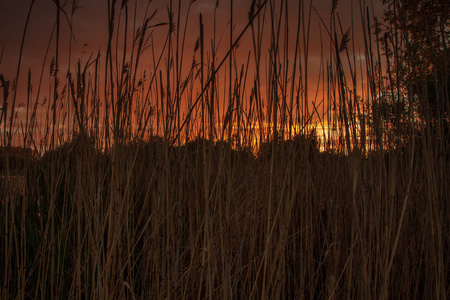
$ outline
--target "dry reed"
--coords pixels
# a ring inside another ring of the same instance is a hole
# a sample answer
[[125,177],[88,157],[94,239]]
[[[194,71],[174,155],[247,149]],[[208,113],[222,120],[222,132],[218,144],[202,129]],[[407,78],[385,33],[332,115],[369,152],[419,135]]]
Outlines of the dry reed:
[[[64,79],[59,67],[61,14],[67,15],[60,1],[56,1],[55,53],[52,62],[49,99],[41,99],[39,86],[36,100],[28,98],[25,130],[13,130],[20,120],[15,115],[17,91],[0,73],[3,106],[0,119],[2,135],[0,225],[1,299],[157,299],[168,298],[281,299],[285,298],[337,299],[448,298],[448,294],[450,216],[448,183],[450,175],[448,112],[448,56],[444,56],[447,72],[436,72],[432,81],[442,104],[438,119],[428,119],[430,93],[424,81],[415,86],[402,86],[402,72],[414,73],[412,66],[400,65],[398,57],[406,43],[404,28],[388,28],[381,39],[377,20],[371,23],[370,10],[361,4],[362,29],[343,30],[338,11],[338,1],[333,1],[329,23],[319,15],[324,33],[319,82],[315,88],[308,83],[312,16],[317,13],[311,1],[300,1],[294,44],[290,39],[289,27],[292,10],[291,1],[255,0],[250,5],[248,24],[240,31],[235,30],[233,1],[230,1],[229,44],[222,55],[214,26],[210,52],[201,14],[199,18],[199,36],[192,63],[186,63],[186,35],[188,20],[193,1],[189,1],[186,15],[182,17],[182,0],[167,7],[167,22],[157,23],[149,1],[142,21],[136,17],[137,1],[108,1],[108,36],[106,53],[93,54],[86,62],[80,59]],[[244,35],[251,38],[252,48],[244,66],[237,65],[238,44]],[[351,37],[356,30],[363,32],[366,62],[360,64]],[[154,47],[154,29],[168,33],[160,48]],[[150,67],[144,70],[140,67],[144,52],[151,57]],[[322,90],[324,100],[310,98],[310,89]],[[41,120],[36,108],[39,104],[48,105]],[[32,153],[16,149],[14,143],[32,149]],[[262,47],[269,36],[268,50]],[[16,79],[21,68],[19,60]]]

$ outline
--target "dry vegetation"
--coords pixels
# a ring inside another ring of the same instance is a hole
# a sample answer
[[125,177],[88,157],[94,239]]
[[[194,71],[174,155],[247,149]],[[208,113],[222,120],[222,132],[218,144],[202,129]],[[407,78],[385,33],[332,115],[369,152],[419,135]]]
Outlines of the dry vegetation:
[[[133,18],[133,1],[108,1],[108,50],[78,63],[64,75],[58,68],[58,39],[49,42],[56,50],[51,61],[49,98],[28,93],[26,121],[14,118],[17,92],[0,73],[3,107],[0,120],[2,135],[0,225],[0,299],[159,299],[163,298],[216,299],[355,299],[446,299],[450,296],[449,283],[450,200],[449,107],[448,14],[441,14],[432,46],[440,55],[429,54],[427,69],[416,63],[410,53],[412,29],[402,26],[410,15],[400,2],[388,0],[391,23],[384,27],[372,18],[370,10],[360,6],[364,27],[357,29],[364,33],[366,62],[356,62],[349,31],[343,32],[334,0],[330,20],[321,18],[329,41],[329,55],[323,55],[320,85],[325,91],[323,102],[312,105],[307,96],[309,21],[314,10],[301,1],[296,32],[295,59],[288,64],[286,12],[290,10],[291,1],[258,0],[250,8],[248,26],[239,32],[229,30],[229,47],[219,58],[216,37],[206,43],[200,16],[195,61],[183,61],[185,28],[180,20],[180,12],[169,6],[167,23],[156,23],[149,3],[148,15],[141,21]],[[253,37],[253,48],[246,66],[236,66],[235,58],[241,33]],[[167,39],[159,51],[151,45],[153,30],[167,31]],[[338,137],[318,136],[309,126],[314,120],[330,134],[333,127]],[[140,66],[144,49],[154,58],[144,78]],[[261,49],[264,30],[269,32],[270,49]],[[264,55],[268,52],[267,74],[262,72]],[[70,13],[70,6],[62,6],[56,14]],[[368,84],[359,87],[356,78],[367,78]],[[250,65],[258,75],[248,80]],[[55,28],[57,37],[61,23],[59,16]],[[37,107],[47,108],[41,119]],[[17,150],[14,143],[33,150]],[[261,81],[268,82],[264,95]],[[218,100],[224,94],[227,98],[224,104]],[[265,124],[265,131],[254,126]],[[431,76],[417,76],[419,71]],[[233,14],[229,26],[233,29]]]

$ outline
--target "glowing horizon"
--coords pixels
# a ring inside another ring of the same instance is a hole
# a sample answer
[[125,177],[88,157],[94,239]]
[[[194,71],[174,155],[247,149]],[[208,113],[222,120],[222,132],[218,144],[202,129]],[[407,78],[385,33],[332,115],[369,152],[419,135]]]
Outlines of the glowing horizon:
[[[334,116],[330,106],[339,93],[336,80],[325,83],[334,54],[323,18],[331,12],[330,1],[316,0],[309,5],[287,2],[280,7],[267,6],[265,1],[238,1],[216,5],[204,0],[192,2],[167,6],[165,1],[141,2],[116,4],[116,17],[110,51],[107,46],[108,22],[107,5],[98,3],[77,3],[84,7],[66,6],[62,8],[68,17],[61,22],[58,46],[52,25],[56,12],[52,4],[36,4],[31,12],[29,31],[25,38],[23,57],[11,51],[21,34],[7,34],[7,45],[2,72],[14,87],[5,101],[16,103],[14,113],[6,112],[0,130],[5,143],[7,132],[16,140],[30,136],[63,140],[81,130],[93,131],[106,139],[122,126],[120,133],[130,139],[136,135],[158,134],[174,138],[182,135],[197,136],[204,130],[209,134],[208,123],[216,132],[212,139],[224,139],[226,122],[233,123],[231,135],[240,128],[253,132],[257,137],[244,137],[249,140],[272,136],[274,117],[280,132],[288,132],[290,136],[316,123],[327,124]],[[345,15],[344,27],[360,22],[352,7],[345,3],[339,5],[335,12]],[[360,48],[351,52],[358,61],[342,66],[346,75],[350,68],[364,67],[365,60]],[[365,78],[363,73],[356,80],[358,95],[364,95]],[[25,14],[26,7],[7,3],[5,8]],[[351,41],[354,46],[362,47],[361,33],[357,31]],[[308,27],[296,21],[300,16],[307,17]],[[17,79],[15,61],[21,59],[20,74]],[[328,129],[319,135],[325,137],[332,131]],[[21,20],[4,19],[16,24]],[[280,26],[274,35],[274,26]],[[127,11],[130,20],[126,23]],[[231,19],[234,28],[230,30]]]

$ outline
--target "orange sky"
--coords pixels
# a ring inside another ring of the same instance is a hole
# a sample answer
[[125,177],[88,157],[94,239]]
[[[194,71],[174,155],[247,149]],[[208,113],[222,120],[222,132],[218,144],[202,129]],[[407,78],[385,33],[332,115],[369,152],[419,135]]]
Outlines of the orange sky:
[[[105,52],[107,41],[107,1],[95,0],[96,1],[78,0],[79,9],[73,15],[73,25],[74,39],[71,44],[72,56],[70,65],[73,70],[78,59],[82,58],[86,59],[90,54],[98,51]],[[33,87],[36,87],[44,56],[56,18],[54,1],[36,1],[33,8],[25,41],[21,65],[21,74],[18,87],[19,91],[26,88],[26,73],[29,68],[33,73]],[[31,1],[20,0],[1,0],[0,5],[0,47],[3,51],[0,63],[0,73],[12,81],[15,76],[19,56],[20,44],[27,14]],[[189,69],[192,61],[192,51],[199,34],[199,13],[203,15],[205,43],[209,52],[213,34],[213,23],[215,0],[198,0],[192,4],[187,26],[183,71]],[[308,72],[309,96],[310,102],[314,98],[318,80],[321,57],[321,42],[324,47],[325,58],[329,55],[328,36],[317,14],[314,10],[311,15],[311,28],[308,61],[309,68]],[[364,53],[361,33],[360,4],[374,9],[376,15],[381,16],[382,6],[379,0],[368,1],[350,0],[340,0],[337,9],[344,31],[353,24],[355,29],[353,39],[357,56]],[[222,59],[229,47],[230,1],[221,0],[216,12],[216,34],[218,49],[218,62]],[[234,0],[234,39],[238,36],[247,23],[251,0],[238,1]],[[62,14],[62,30],[60,40],[60,70],[65,73],[68,68],[69,28],[68,23]],[[289,8],[289,56],[293,56],[298,16],[298,0],[288,0]],[[167,9],[171,0],[153,0],[149,6],[149,15],[156,12],[151,24],[168,22]],[[248,54],[252,47],[252,38],[249,30],[243,36],[236,53],[237,65],[246,64]],[[330,19],[331,0],[313,0],[312,5],[327,25]],[[167,26],[155,28],[154,39],[156,53],[167,33]],[[129,0],[130,12],[132,17],[134,3],[137,3],[137,19],[140,23],[147,1],[139,0],[135,1]],[[183,32],[188,1],[182,0],[180,28]],[[264,39],[263,44],[262,63],[267,63],[270,40]],[[254,75],[254,62],[252,57],[250,61],[248,78],[253,81]],[[45,72],[48,72],[50,60],[54,52],[54,41],[51,46]],[[61,0],[62,4],[67,2],[66,10],[70,19],[72,1]],[[176,23],[178,0],[172,0]],[[18,103],[23,103],[23,95],[18,93]],[[142,60],[143,69],[150,62],[150,57],[149,61]],[[274,1],[278,12],[281,1]],[[309,9],[309,1],[305,1],[305,9]],[[143,56],[151,57],[148,50]],[[352,6],[355,14],[352,20]],[[265,32],[270,33],[268,25]],[[222,41],[218,42],[223,34]]]

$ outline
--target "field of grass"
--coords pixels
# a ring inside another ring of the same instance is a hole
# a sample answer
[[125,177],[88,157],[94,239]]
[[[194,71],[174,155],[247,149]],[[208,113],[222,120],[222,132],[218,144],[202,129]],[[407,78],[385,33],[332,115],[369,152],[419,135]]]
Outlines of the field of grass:
[[[0,74],[1,127],[0,196],[0,299],[333,299],[447,299],[450,294],[450,234],[449,71],[447,26],[442,28],[442,55],[436,56],[430,77],[417,75],[416,66],[400,60],[411,44],[405,27],[382,26],[374,19],[370,7],[356,5],[364,25],[358,29],[364,38],[364,62],[357,62],[350,31],[343,31],[335,0],[329,17],[320,16],[324,34],[320,76],[316,86],[308,86],[309,26],[315,10],[309,1],[302,1],[297,13],[298,27],[288,29],[287,11],[292,11],[291,1],[258,0],[249,5],[248,26],[233,31],[233,12],[224,38],[204,37],[202,16],[188,15],[196,1],[187,3],[185,16],[171,0],[166,23],[154,21],[151,3],[143,19],[133,17],[134,1],[108,1],[108,23],[107,50],[77,61],[69,70],[59,70],[59,19],[70,15],[70,5],[57,10],[57,23],[45,59],[51,70],[40,75],[50,85],[46,97],[38,86],[26,96],[26,118],[13,116],[20,97],[11,80]],[[198,17],[198,39],[196,45],[185,45],[186,28],[181,20]],[[238,64],[238,47],[242,37],[253,40],[251,54],[245,54],[246,64]],[[154,30],[168,34],[158,50],[152,41]],[[323,100],[308,98],[315,89],[322,90]],[[193,62],[182,53],[189,47],[195,49]],[[401,21],[409,16],[401,10],[395,14]],[[142,67],[150,52],[152,62]],[[233,0],[221,4],[233,7]]]

